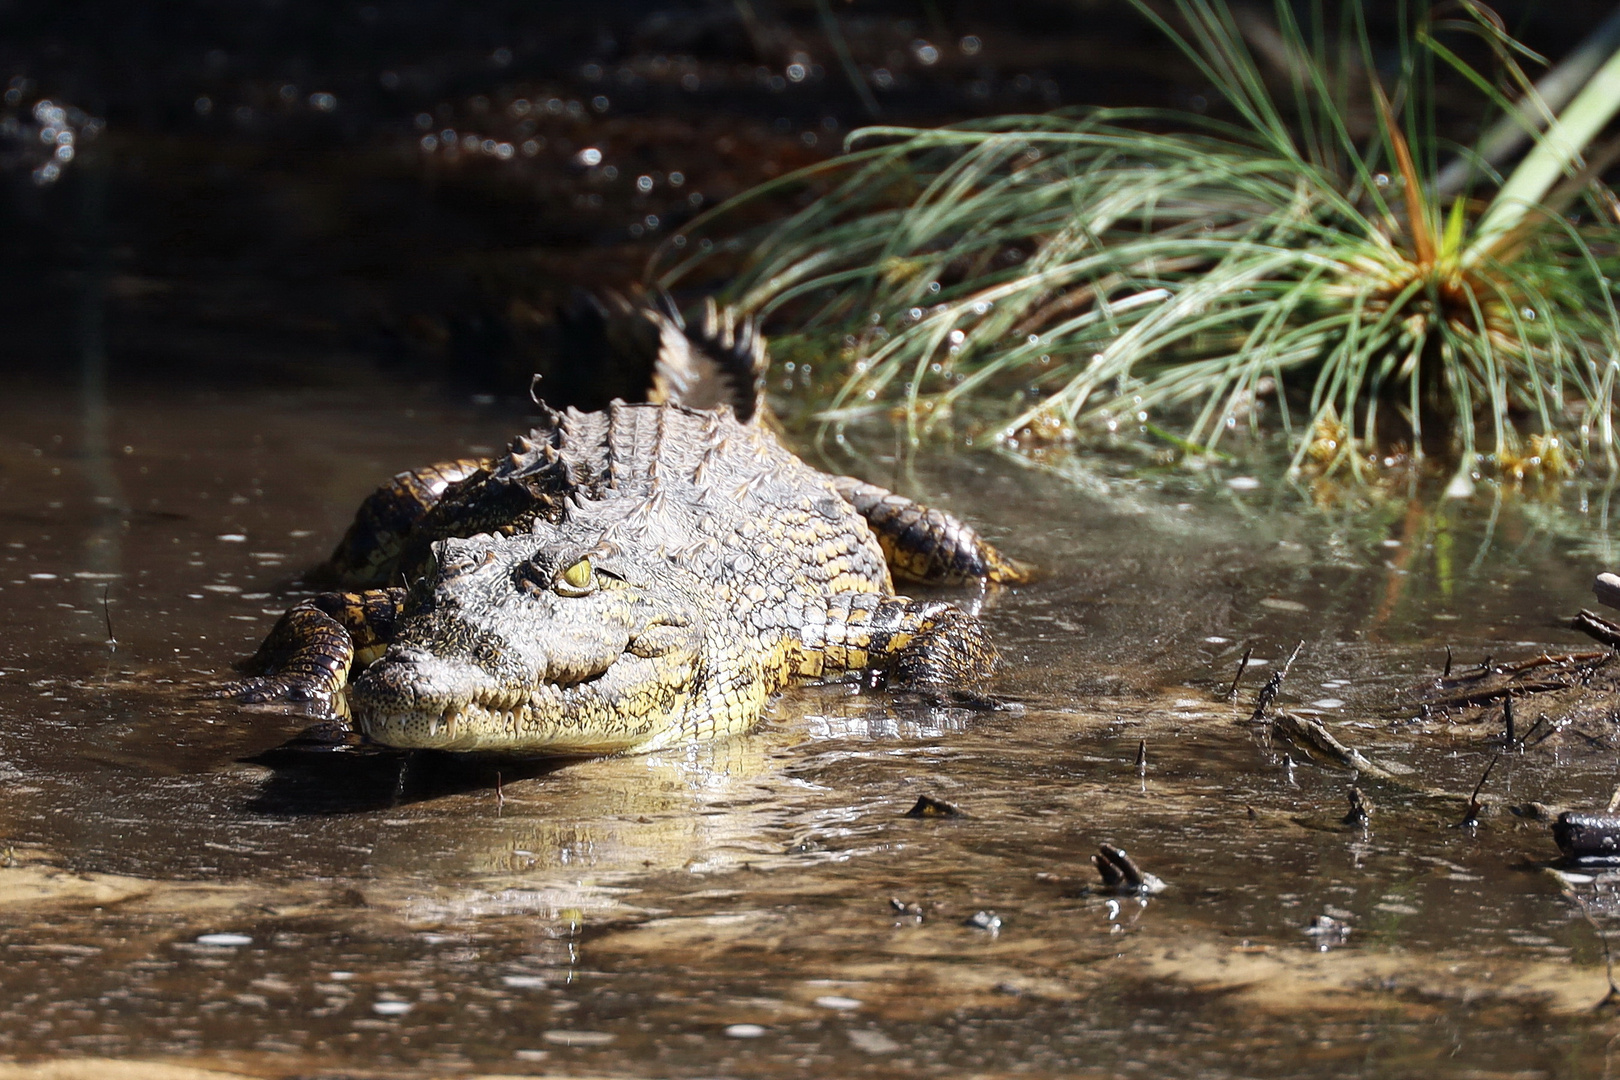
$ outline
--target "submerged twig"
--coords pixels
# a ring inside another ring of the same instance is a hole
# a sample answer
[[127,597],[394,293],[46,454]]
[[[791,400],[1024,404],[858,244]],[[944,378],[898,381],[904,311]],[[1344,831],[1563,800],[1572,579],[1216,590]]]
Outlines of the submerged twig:
[[1469,798],[1465,815],[1462,821],[1458,823],[1459,827],[1466,828],[1472,828],[1476,826],[1482,805],[1479,801],[1479,795],[1501,756],[1500,753],[1494,755],[1472,792]]
[[1122,849],[1103,843],[1099,848],[1099,854],[1091,856],[1091,860],[1102,879],[1104,888],[1121,893],[1140,895],[1149,895],[1164,891],[1167,886],[1163,880],[1141,870],[1134,860]]
[[1548,730],[1533,743],[1529,742],[1529,732],[1525,738],[1524,745],[1527,747],[1538,746],[1559,733],[1574,720],[1571,716],[1558,721],[1550,721],[1544,713],[1538,719],[1531,731],[1538,729],[1543,721],[1548,721]]
[[1408,786],[1391,772],[1368,759],[1358,751],[1343,744],[1318,721],[1286,712],[1279,712],[1272,720],[1273,727],[1303,748],[1316,751],[1337,763],[1368,776]]
[[1292,665],[1302,649],[1304,642],[1300,641],[1282,667],[1273,673],[1257,697],[1256,706],[1250,718],[1251,723],[1263,720],[1267,709],[1273,704]]
[[1546,716],[1542,713],[1533,724],[1531,728],[1526,730],[1520,741],[1521,748],[1529,747],[1529,738],[1541,727],[1542,723],[1546,721]]
[[1372,806],[1358,786],[1352,785],[1348,793],[1349,803],[1349,811],[1342,820],[1343,824],[1364,828],[1370,824],[1373,810]]
[[106,628],[106,644],[110,651],[116,651],[118,643],[114,633],[110,615],[110,583],[106,583],[103,589],[102,603]]
[[1280,690],[1283,679],[1283,672],[1279,670],[1273,673],[1270,678],[1257,696],[1255,707],[1250,718],[1251,723],[1259,722],[1264,719],[1266,711],[1273,702]]
[[1620,648],[1620,626],[1588,610],[1583,609],[1571,620],[1570,628],[1581,632],[1603,644],[1612,648]]
[[1255,647],[1252,644],[1245,649],[1233,680],[1226,695],[1228,700],[1235,700],[1239,683],[1248,666]]

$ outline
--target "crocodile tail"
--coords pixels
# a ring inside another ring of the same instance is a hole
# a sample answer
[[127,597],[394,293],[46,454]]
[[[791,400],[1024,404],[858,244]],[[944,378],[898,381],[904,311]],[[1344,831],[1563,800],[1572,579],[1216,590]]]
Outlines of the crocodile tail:
[[613,399],[640,400],[646,396],[662,337],[661,329],[643,304],[611,290],[599,294],[577,288],[566,305],[559,307],[554,326],[554,354],[542,380],[530,392],[558,408],[573,406],[589,412],[603,410]]
[[650,400],[709,410],[724,404],[730,406],[740,421],[747,422],[762,414],[764,381],[769,361],[764,337],[755,318],[740,317],[733,307],[720,307],[712,297],[706,298],[701,323],[689,327],[667,293],[659,293],[659,309],[646,308],[646,317],[659,328],[659,348],[655,362]]

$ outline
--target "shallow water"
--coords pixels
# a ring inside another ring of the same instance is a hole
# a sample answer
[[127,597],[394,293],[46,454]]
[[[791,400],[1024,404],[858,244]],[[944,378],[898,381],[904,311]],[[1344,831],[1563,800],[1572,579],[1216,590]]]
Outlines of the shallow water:
[[[1421,720],[1409,689],[1434,677],[1449,645],[1458,665],[1584,646],[1557,619],[1579,607],[1610,542],[1600,494],[1572,489],[1551,500],[1484,488],[1467,502],[1419,497],[1393,511],[1313,510],[1299,494],[1209,471],[1158,475],[1103,456],[1082,476],[983,454],[897,462],[877,451],[831,462],[960,511],[1044,573],[1035,585],[973,597],[1011,663],[993,689],[1010,707],[982,713],[832,685],[786,693],[753,735],[650,755],[540,765],[299,745],[306,719],[201,698],[257,642],[372,484],[400,468],[495,447],[523,424],[521,410],[360,374],[339,385],[279,392],[19,387],[0,410],[0,831],[9,849],[0,877],[0,1055],[165,1059],[264,1076],[597,1073],[620,1075],[1322,1075],[1590,1075],[1605,1062],[1612,1025],[1591,1010],[1606,992],[1598,935],[1540,863],[1556,855],[1545,825],[1493,809],[1474,830],[1457,828],[1468,793],[1502,743],[1494,725]],[[1497,803],[1604,804],[1618,777],[1612,744],[1573,732],[1503,758],[1484,792]],[[1342,825],[1351,776],[1248,720],[1260,684],[1303,641],[1278,703],[1307,714],[1411,783],[1361,783],[1375,811],[1368,829]],[[1103,841],[1123,846],[1170,887],[1146,901],[1100,893],[1088,857]],[[961,818],[903,817],[922,793],[958,804]],[[1323,914],[1349,925],[1348,938],[1304,933]],[[1249,647],[1254,649],[1234,703],[1224,693]],[[981,911],[1000,919],[997,933],[967,925]]]
[[[1419,694],[1442,670],[1590,646],[1562,622],[1583,605],[1593,573],[1620,564],[1608,493],[1592,484],[1448,500],[1424,488],[1380,501],[1232,467],[1179,468],[1124,450],[1032,464],[983,452],[898,456],[871,430],[818,460],[959,512],[1043,573],[1032,586],[955,598],[979,608],[1010,664],[990,689],[1007,707],[979,712],[832,685],[785,693],[751,735],[651,755],[544,763],[413,756],[299,740],[307,718],[205,698],[287,607],[370,488],[397,470],[498,448],[525,423],[515,395],[546,362],[549,312],[576,285],[624,287],[671,231],[729,195],[830,152],[871,114],[840,67],[817,5],[491,5],[313,5],[287,0],[250,17],[233,6],[154,21],[137,4],[45,9],[0,41],[8,83],[0,134],[0,683],[0,1079],[407,1076],[1593,1076],[1613,1069],[1603,940],[1620,908],[1608,884],[1555,879],[1548,827],[1505,806],[1604,806],[1620,778],[1619,700],[1553,732],[1528,702],[1518,730],[1547,736],[1506,754],[1502,713],[1426,714]],[[922,123],[1080,104],[1208,104],[1201,77],[1109,5],[908,5],[831,5],[888,123]],[[1393,778],[1356,777],[1250,718],[1261,686],[1295,654],[1276,705],[1320,722]],[[1508,17],[1547,56],[1562,55],[1611,8],[1583,2]],[[1169,887],[1146,900],[1104,892],[1088,859],[1103,842],[1122,846]],[[27,119],[45,97],[82,109],[76,155],[45,185],[32,174],[59,153]],[[959,805],[961,817],[905,817],[922,794]],[[1494,759],[1477,828],[1460,828],[1468,796]],[[1344,824],[1353,783],[1373,808],[1366,827]]]

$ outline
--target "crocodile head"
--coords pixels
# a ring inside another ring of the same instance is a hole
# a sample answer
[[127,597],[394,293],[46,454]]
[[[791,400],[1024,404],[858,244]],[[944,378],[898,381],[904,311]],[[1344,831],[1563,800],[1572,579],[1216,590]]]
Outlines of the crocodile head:
[[601,753],[643,744],[660,729],[677,730],[697,691],[705,623],[696,575],[661,558],[628,554],[583,532],[570,536],[549,532],[506,537],[486,536],[446,540],[435,546],[436,566],[414,593],[398,635],[383,656],[350,685],[350,707],[357,724],[373,741],[400,748],[551,753]]

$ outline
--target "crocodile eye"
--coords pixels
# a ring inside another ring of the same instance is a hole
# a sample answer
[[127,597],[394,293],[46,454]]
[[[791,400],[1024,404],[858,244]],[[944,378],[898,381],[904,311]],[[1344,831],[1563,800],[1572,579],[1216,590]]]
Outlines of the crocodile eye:
[[562,571],[555,579],[554,586],[559,593],[566,596],[583,596],[595,590],[597,583],[591,563],[588,559],[581,559]]

